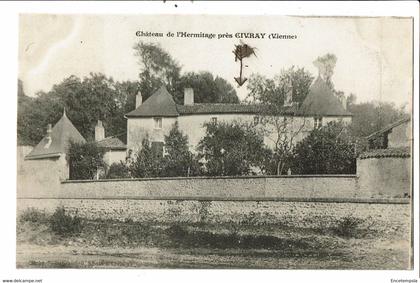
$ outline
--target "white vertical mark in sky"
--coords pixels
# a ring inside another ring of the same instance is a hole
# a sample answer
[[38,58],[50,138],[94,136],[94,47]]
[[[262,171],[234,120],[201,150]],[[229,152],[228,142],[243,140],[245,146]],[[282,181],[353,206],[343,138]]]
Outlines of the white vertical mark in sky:
[[32,76],[37,75],[39,75],[46,71],[47,68],[49,63],[56,54],[61,50],[65,48],[70,44],[72,43],[75,38],[79,33],[80,29],[82,25],[82,18],[78,17],[74,17],[73,27],[71,31],[64,39],[52,45],[51,46],[46,53],[44,57],[40,62],[38,65],[31,69],[30,69],[28,73]]

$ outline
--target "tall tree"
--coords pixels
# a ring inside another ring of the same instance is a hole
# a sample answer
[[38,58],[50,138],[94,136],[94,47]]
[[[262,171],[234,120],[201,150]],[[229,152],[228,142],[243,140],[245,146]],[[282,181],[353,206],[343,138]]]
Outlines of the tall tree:
[[296,138],[304,129],[306,125],[306,119],[296,119],[293,117],[284,117],[284,102],[287,93],[291,94],[293,102],[301,104],[308,94],[313,78],[311,74],[303,69],[292,66],[291,68],[282,70],[274,79],[268,79],[258,75],[251,76],[248,85],[249,93],[247,99],[252,102],[257,102],[262,105],[260,115],[260,122],[263,126],[263,133],[274,144],[274,153],[271,159],[271,163],[268,167],[269,173],[278,175],[286,173],[293,158],[293,152]]
[[192,87],[196,94],[194,99],[196,103],[238,103],[239,101],[235,90],[232,85],[222,78],[218,77],[214,78],[212,74],[206,71],[198,72],[191,72],[181,75],[181,67],[175,59],[157,43],[147,43],[139,42],[134,46],[135,54],[139,59],[140,70],[139,77],[140,79],[139,88],[145,101],[151,94],[161,86],[164,85],[172,95],[177,104],[183,104],[184,88]]
[[54,124],[61,116],[65,107],[68,116],[75,126],[85,138],[92,140],[94,136],[94,128],[98,119],[103,120],[107,136],[120,134],[126,132],[126,122],[124,116],[127,112],[128,104],[132,111],[134,107],[134,93],[122,86],[132,85],[136,83],[128,82],[117,84],[112,79],[102,74],[91,74],[83,79],[73,76],[66,78],[60,83],[53,86],[49,92],[39,92],[35,98],[31,99],[20,99],[18,107],[18,142],[34,145],[38,143],[45,134],[46,124]]
[[356,103],[355,97],[351,99],[354,101],[348,103],[348,109],[353,115],[351,127],[351,132],[353,136],[360,137],[365,137],[375,132],[380,130],[391,123],[396,121],[411,116],[404,110],[404,106],[398,107],[395,104],[387,102],[372,102]]
[[293,66],[287,69],[282,69],[278,75],[271,79],[257,74],[251,75],[247,86],[248,92],[247,101],[255,102],[270,106],[270,110],[275,112],[283,109],[284,100],[287,93],[292,92],[292,101],[301,104],[308,94],[310,86],[314,78],[310,73],[303,68],[296,68]]
[[165,149],[166,153],[163,160],[164,164],[164,172],[165,176],[189,176],[198,175],[200,172],[200,165],[195,155],[190,152],[188,142],[188,136],[183,134],[180,130],[177,122],[175,122],[168,135],[164,136],[165,144]]
[[162,156],[152,149],[148,136],[146,138],[142,140],[142,146],[141,150],[137,152],[133,159],[129,164],[129,169],[131,177],[140,178],[156,177],[163,176],[164,172],[163,168],[164,164],[162,161]]
[[328,53],[323,56],[317,57],[317,58],[313,63],[318,69],[319,73],[318,74],[330,87],[333,91],[334,90],[334,86],[332,80],[332,76],[334,73],[334,69],[336,65],[337,59],[337,58],[334,54]]
[[18,101],[17,124],[17,141],[19,145],[33,145],[37,144],[33,141],[38,141],[38,133],[37,128],[45,133],[46,128],[42,129],[37,125],[40,121],[33,121],[28,113],[32,111],[33,99],[25,94],[23,87],[23,83],[19,78],[18,83]]
[[203,71],[198,73],[193,72],[189,72],[183,75],[179,80],[176,86],[176,92],[174,93],[174,97],[175,101],[179,104],[183,104],[184,88],[194,88],[194,101],[197,103],[239,103],[239,98],[238,98],[235,90],[232,85],[222,78],[218,77],[214,77],[210,72]]
[[139,75],[140,83],[140,89],[143,95],[143,99],[147,99],[150,95],[162,85],[165,85],[170,94],[175,92],[175,86],[180,77],[181,67],[158,43],[148,43],[140,42],[134,45],[135,55],[139,58],[138,62],[141,68]]

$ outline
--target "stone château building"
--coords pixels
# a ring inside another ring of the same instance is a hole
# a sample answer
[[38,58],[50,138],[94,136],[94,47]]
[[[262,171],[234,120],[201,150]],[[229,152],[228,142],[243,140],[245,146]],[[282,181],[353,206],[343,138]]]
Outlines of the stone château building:
[[[136,102],[136,109],[126,114],[127,122],[127,150],[136,151],[141,148],[142,140],[147,137],[151,142],[153,148],[164,148],[164,136],[168,134],[173,125],[177,121],[181,131],[188,136],[190,148],[193,152],[205,133],[204,123],[212,122],[240,120],[245,122],[258,123],[261,115],[261,105],[253,104],[240,104],[194,103],[194,91],[190,87],[184,90],[184,105],[175,104],[171,94],[162,86],[142,104],[142,95],[137,93]],[[318,77],[311,86],[309,93],[301,105],[293,102],[290,92],[286,97],[279,119],[285,124],[282,130],[284,135],[296,135],[294,142],[298,142],[306,136],[316,127],[324,125],[331,121],[342,121],[349,124],[353,116],[346,109],[346,103],[338,98],[328,86],[322,78]],[[268,130],[269,134],[263,139],[266,145],[273,148],[277,133],[274,127]],[[267,123],[264,127],[270,127]]]

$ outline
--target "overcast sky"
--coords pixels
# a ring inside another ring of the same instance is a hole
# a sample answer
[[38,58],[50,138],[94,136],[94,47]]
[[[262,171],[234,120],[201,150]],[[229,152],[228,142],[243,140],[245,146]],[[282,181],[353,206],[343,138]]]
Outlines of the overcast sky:
[[[92,72],[101,72],[118,80],[138,80],[139,66],[132,47],[138,40],[158,42],[181,64],[183,72],[205,70],[224,78],[236,86],[234,79],[239,73],[239,63],[234,61],[233,50],[239,39],[176,38],[136,37],[136,30],[165,33],[183,31],[194,33],[230,33],[234,35],[238,32],[266,33],[265,39],[242,39],[246,43],[257,48],[257,57],[244,59],[245,69],[244,74],[246,78],[252,73],[259,73],[268,77],[278,74],[282,68],[287,68],[293,65],[303,67],[316,76],[318,72],[312,62],[319,56],[329,53],[334,53],[338,59],[332,80],[337,90],[356,94],[359,102],[377,100],[393,102],[399,105],[411,102],[412,84],[412,29],[411,20],[398,18],[332,18],[261,16],[256,17],[242,16],[182,16],[176,15],[142,16],[76,16],[54,15],[20,15],[19,53],[19,78],[23,80],[26,94],[33,95],[39,90],[49,91],[51,87],[71,75],[82,77]],[[267,39],[269,33],[289,34],[297,35],[297,39],[289,40]],[[246,83],[236,91],[242,100],[246,95]]]

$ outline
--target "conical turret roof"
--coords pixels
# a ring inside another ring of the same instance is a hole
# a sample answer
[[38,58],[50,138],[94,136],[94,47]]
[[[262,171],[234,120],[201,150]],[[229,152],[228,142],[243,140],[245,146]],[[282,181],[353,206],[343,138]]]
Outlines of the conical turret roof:
[[45,136],[31,152],[24,159],[38,159],[54,157],[58,157],[60,154],[67,153],[69,142],[71,140],[75,142],[87,142],[80,133],[74,126],[67,116],[64,109],[63,115],[60,119],[54,126],[51,130],[51,132]]
[[351,116],[352,114],[345,110],[337,96],[333,92],[324,80],[320,77],[318,77],[311,86],[309,93],[303,102],[299,110],[299,115],[310,116]]

